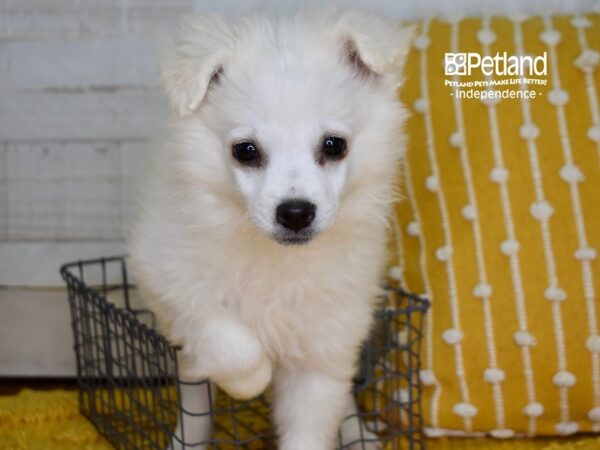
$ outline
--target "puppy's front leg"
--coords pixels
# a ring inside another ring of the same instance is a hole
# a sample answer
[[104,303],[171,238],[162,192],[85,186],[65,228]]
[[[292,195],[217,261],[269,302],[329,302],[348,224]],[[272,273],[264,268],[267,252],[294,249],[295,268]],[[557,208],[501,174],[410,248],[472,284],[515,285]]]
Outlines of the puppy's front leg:
[[205,323],[200,326],[197,333],[184,344],[182,373],[186,378],[191,379],[201,377],[208,377],[234,398],[243,400],[252,398],[262,393],[269,383],[272,375],[272,364],[262,346],[250,328],[237,318],[226,314],[221,314],[212,317]]
[[211,437],[211,428],[212,418],[210,414],[211,408],[214,401],[216,392],[213,384],[208,381],[198,384],[193,382],[197,380],[182,380],[180,386],[180,399],[182,410],[178,419],[178,423],[175,431],[175,435],[172,440],[172,450],[182,450],[186,448],[193,448],[196,450],[205,450]]
[[277,373],[274,409],[275,419],[281,441],[281,450],[331,450],[335,448],[340,424],[348,405],[348,401],[351,384],[350,380],[336,378],[326,374],[313,371],[281,371]]
[[381,447],[377,435],[366,428],[366,425],[358,414],[358,410],[354,396],[350,393],[348,396],[346,413],[341,425],[340,431],[341,443],[342,448],[349,450],[379,450]]

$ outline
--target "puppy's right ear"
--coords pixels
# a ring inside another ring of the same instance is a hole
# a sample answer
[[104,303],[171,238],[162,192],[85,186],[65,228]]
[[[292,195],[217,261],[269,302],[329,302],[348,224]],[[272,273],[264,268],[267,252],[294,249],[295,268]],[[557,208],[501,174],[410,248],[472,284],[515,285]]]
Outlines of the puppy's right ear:
[[171,101],[174,108],[181,117],[193,112],[197,109],[205,97],[211,85],[217,83],[227,61],[234,39],[234,30],[232,25],[220,16],[211,16],[193,16],[185,18],[181,24],[180,36],[176,39],[166,39],[161,46],[160,53],[160,75],[165,90]]

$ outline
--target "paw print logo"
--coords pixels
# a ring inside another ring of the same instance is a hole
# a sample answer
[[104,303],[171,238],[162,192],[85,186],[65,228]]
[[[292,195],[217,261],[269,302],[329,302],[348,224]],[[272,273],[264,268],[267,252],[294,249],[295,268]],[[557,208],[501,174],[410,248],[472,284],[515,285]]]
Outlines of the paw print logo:
[[467,57],[466,53],[445,53],[445,75],[458,76],[467,74]]

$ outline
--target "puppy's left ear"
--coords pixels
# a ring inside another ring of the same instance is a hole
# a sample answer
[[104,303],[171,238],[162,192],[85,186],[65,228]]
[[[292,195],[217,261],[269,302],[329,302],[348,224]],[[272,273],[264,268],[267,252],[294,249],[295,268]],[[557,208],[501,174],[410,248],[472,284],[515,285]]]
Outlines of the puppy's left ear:
[[373,75],[381,77],[395,87],[401,86],[403,78],[402,74],[416,28],[412,26],[406,26],[397,21],[370,14],[353,11],[345,14],[339,19],[338,30],[347,59],[361,75]]
[[175,110],[182,116],[192,113],[198,108],[213,84],[217,83],[226,63],[233,45],[235,31],[232,23],[220,16],[190,16],[181,21],[180,35],[174,39],[165,39],[161,46],[160,73],[164,88]]

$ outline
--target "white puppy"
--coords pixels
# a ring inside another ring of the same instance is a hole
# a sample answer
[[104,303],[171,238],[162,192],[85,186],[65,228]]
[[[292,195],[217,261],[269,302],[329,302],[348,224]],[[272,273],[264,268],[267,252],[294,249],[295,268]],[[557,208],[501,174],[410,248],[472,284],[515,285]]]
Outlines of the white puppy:
[[178,114],[171,127],[168,139],[156,150],[150,172],[146,173],[143,204],[129,246],[135,278],[168,338],[183,345],[182,372],[187,379],[209,378],[234,397],[244,399],[259,395],[272,380],[274,384],[274,416],[283,450],[329,450],[335,447],[340,420],[351,410],[351,380],[357,368],[359,346],[368,334],[386,254],[386,236],[398,166],[404,151],[403,125],[406,114],[396,97],[412,31],[387,20],[365,14],[328,12],[275,19],[263,16],[227,20],[217,16],[189,18],[182,27],[181,37],[165,52],[161,69],[163,84]]

